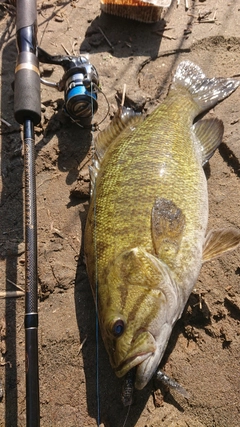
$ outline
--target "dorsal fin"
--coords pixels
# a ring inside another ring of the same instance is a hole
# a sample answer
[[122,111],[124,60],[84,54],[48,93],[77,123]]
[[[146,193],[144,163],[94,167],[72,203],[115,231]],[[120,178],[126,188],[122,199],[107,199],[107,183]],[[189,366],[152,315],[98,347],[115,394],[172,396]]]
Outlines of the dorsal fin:
[[204,166],[214,153],[215,151],[222,141],[222,138],[224,130],[223,122],[216,118],[212,119],[206,119],[200,120],[193,125],[193,129],[201,146],[202,154],[202,163]]
[[123,106],[119,108],[119,109],[110,123],[103,131],[99,133],[95,141],[95,145],[96,155],[100,163],[106,151],[109,146],[124,130],[129,129],[129,131],[134,130],[136,126],[139,122],[143,121],[143,117],[141,114],[137,113],[131,108],[127,108]]
[[144,117],[140,114],[135,112],[133,109],[127,108],[123,106],[119,108],[118,112],[117,112],[109,125],[103,131],[99,133],[95,141],[95,152],[94,156],[93,163],[89,168],[90,174],[90,194],[92,195],[93,190],[96,178],[101,165],[101,162],[107,150],[111,143],[121,136],[127,136],[131,132],[133,132],[137,125],[143,121]]

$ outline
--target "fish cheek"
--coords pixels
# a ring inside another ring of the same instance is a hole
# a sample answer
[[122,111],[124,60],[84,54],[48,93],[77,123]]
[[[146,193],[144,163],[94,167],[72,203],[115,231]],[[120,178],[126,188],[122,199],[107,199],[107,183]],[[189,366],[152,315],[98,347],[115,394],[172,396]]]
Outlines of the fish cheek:
[[115,321],[110,323],[105,330],[105,334],[103,336],[104,343],[107,350],[109,356],[110,362],[113,368],[116,369],[126,356],[129,350],[131,343],[131,338],[129,335],[129,331],[125,332],[126,324],[122,329],[123,323],[122,319],[116,319]]
[[115,360],[116,348],[116,340],[109,336],[107,336],[105,335],[107,334],[103,335],[103,342],[104,340],[105,347],[109,356],[109,359],[112,367],[115,368],[116,368],[117,364]]
[[[104,303],[105,308],[101,313],[105,315],[104,324],[104,331],[106,338],[105,342],[112,353],[116,352],[120,354],[114,356],[120,359],[123,354],[127,352],[136,338],[143,332],[147,331],[150,324],[152,324],[152,320],[157,318],[159,307],[165,306],[165,296],[161,289],[161,283],[165,279],[158,266],[154,261],[154,256],[151,256],[141,248],[134,248],[121,254],[112,262],[108,264],[108,273],[106,276],[106,289],[111,289],[111,301],[107,302],[107,293],[105,294]],[[120,321],[124,321],[124,330],[121,330],[121,323],[120,326],[120,333],[118,338],[114,332],[114,327],[119,327]]]
[[112,358],[112,354],[114,354],[116,350],[116,344],[117,338],[113,333],[113,326],[114,322],[111,317],[111,320],[104,318],[106,319],[101,318],[99,318],[102,335],[103,340],[106,348],[109,354],[110,358]]

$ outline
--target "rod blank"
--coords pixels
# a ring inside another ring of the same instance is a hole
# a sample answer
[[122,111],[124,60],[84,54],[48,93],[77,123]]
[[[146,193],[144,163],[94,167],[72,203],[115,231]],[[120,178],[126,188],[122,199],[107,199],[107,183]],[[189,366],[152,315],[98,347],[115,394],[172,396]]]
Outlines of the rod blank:
[[37,223],[36,200],[35,155],[35,149],[34,126],[40,122],[41,116],[40,84],[39,65],[37,54],[37,7],[36,0],[17,0],[17,21],[16,25],[17,33],[17,43],[18,53],[15,71],[14,98],[14,112],[16,120],[23,125],[24,141],[25,206],[25,339],[26,361],[26,423],[27,427],[40,427],[39,379],[38,356],[38,295],[37,272]]

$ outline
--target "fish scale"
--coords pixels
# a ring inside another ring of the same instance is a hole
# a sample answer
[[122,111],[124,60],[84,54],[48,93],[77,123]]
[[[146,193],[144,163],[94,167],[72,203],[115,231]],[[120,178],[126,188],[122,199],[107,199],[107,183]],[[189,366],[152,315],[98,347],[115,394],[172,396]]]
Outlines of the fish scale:
[[165,101],[145,120],[124,108],[116,116],[108,128],[102,132],[96,142],[96,155],[91,170],[92,192],[85,232],[85,250],[87,270],[96,303],[102,336],[113,368],[119,378],[135,368],[135,387],[142,390],[156,370],[162,358],[174,325],[181,315],[190,294],[197,280],[203,261],[235,248],[240,243],[240,231],[235,229],[211,231],[206,238],[208,207],[207,181],[202,167],[211,157],[221,141],[223,132],[223,123],[217,119],[193,121],[199,114],[209,109],[229,95],[240,85],[235,79],[208,79],[197,65],[185,60],[177,68],[169,94]]
[[[154,116],[147,119],[137,130],[134,134],[129,136],[127,140],[123,137],[112,147],[110,146],[102,165],[103,172],[99,174],[96,184],[96,194],[98,194],[96,205],[97,215],[96,219],[98,228],[97,235],[104,236],[105,245],[100,244],[97,255],[99,276],[101,276],[101,261],[103,257],[109,261],[123,250],[138,246],[144,246],[150,253],[154,253],[151,231],[151,212],[155,199],[160,196],[171,200],[182,209],[188,219],[186,222],[189,228],[195,232],[191,238],[195,239],[196,231],[196,211],[198,216],[198,227],[203,228],[206,223],[208,210],[206,192],[202,184],[205,179],[201,164],[201,159],[196,157],[196,149],[192,149],[190,128],[187,130],[185,123],[188,116],[188,110],[179,117],[169,112],[165,105],[157,110]],[[165,119],[165,124],[159,133],[158,121]],[[200,198],[203,203],[202,208],[203,213],[196,210],[196,205],[200,203]],[[168,142],[166,143],[165,129],[169,129],[172,125],[172,131],[168,133]],[[183,179],[176,181],[176,168]],[[177,122],[179,138],[173,124]],[[164,168],[164,177],[160,176],[159,171]],[[117,243],[116,247],[112,245],[113,236]],[[189,154],[186,163],[186,152]],[[189,231],[185,231],[190,239]],[[189,256],[185,252],[182,256]],[[146,138],[151,133],[150,139]],[[184,192],[187,187],[189,192]],[[134,215],[134,223],[131,221]],[[110,244],[106,245],[109,239]],[[194,227],[190,224],[194,223]]]

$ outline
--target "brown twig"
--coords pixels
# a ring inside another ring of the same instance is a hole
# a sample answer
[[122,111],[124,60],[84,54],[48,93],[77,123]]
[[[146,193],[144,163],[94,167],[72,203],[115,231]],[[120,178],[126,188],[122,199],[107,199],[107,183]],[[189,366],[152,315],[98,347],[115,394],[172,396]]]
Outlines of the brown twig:
[[15,298],[24,296],[25,293],[22,291],[0,291],[0,298]]
[[10,283],[19,289],[20,291],[24,292],[24,289],[20,286],[15,283],[9,279],[6,279],[8,280],[6,281]]
[[9,127],[11,127],[11,124],[5,120],[6,119],[1,118],[1,122],[8,126]]
[[61,45],[67,54],[67,55],[71,56],[70,52],[68,50],[64,45],[62,42]]
[[121,107],[125,106],[124,105],[126,93],[126,84],[124,84],[123,87],[122,99],[121,103]]
[[103,31],[99,26],[98,28],[99,30],[105,39],[108,44],[111,48],[113,51],[114,49],[114,48],[110,41],[107,37]]
[[78,352],[78,356],[79,355],[83,347],[83,346],[85,343],[87,339],[87,336],[86,336],[80,345]]

